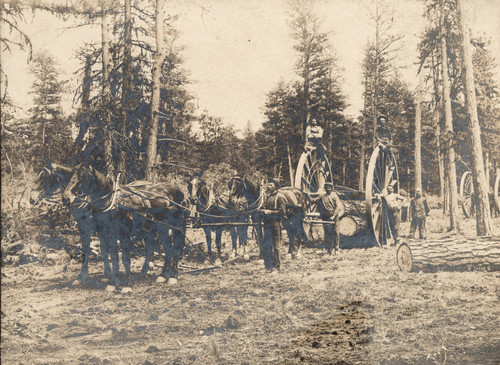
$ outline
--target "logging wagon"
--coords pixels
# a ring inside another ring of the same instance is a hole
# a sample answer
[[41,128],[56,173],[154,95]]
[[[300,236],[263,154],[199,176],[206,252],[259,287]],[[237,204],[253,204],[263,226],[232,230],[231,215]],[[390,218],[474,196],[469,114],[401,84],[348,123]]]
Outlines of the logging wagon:
[[[377,244],[382,247],[393,242],[394,238],[390,227],[388,207],[376,195],[382,194],[389,185],[393,186],[395,192],[399,192],[399,180],[396,160],[394,154],[390,152],[390,148],[384,148],[377,146],[373,151],[369,161],[364,192],[346,187],[340,186],[335,186],[336,191],[346,206],[346,215],[340,220],[338,229],[342,235],[351,236],[370,227],[375,237]],[[311,149],[306,149],[302,154],[298,162],[293,185],[312,197],[316,197],[324,191],[325,182],[333,183],[332,167],[323,149],[319,147]],[[319,215],[316,204],[307,203],[305,210],[306,216],[304,221],[305,225],[322,224],[326,222],[318,220]]]

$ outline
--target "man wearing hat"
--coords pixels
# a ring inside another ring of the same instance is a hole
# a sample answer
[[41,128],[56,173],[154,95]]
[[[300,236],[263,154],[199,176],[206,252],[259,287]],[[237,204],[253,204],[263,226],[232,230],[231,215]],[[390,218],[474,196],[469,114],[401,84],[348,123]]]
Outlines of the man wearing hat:
[[397,246],[398,244],[399,232],[399,228],[401,217],[401,207],[408,199],[399,194],[394,191],[394,186],[390,183],[385,191],[381,194],[376,194],[376,196],[379,200],[383,198],[388,208],[388,215],[390,227],[392,234],[393,240],[394,240],[393,244]]
[[263,211],[264,215],[263,221],[264,225],[264,236],[262,248],[262,253],[266,269],[270,272],[280,268],[279,245],[281,241],[281,217],[286,215],[286,198],[283,194],[279,192],[279,183],[276,181],[271,179],[265,188],[266,198]]
[[388,122],[388,118],[386,114],[382,114],[377,117],[376,140],[379,148],[387,153],[391,164],[389,167],[391,171],[395,169],[393,162],[393,154],[391,149],[392,145],[392,141],[389,127]]
[[416,195],[411,201],[411,210],[412,220],[409,235],[411,238],[415,238],[416,231],[417,227],[419,231],[419,239],[426,239],[425,231],[426,221],[426,216],[428,216],[430,210],[428,206],[426,198],[422,196],[422,191],[419,189],[416,190]]
[[338,223],[345,210],[344,205],[334,190],[331,182],[324,183],[325,193],[314,199],[312,199],[312,202],[318,202],[318,208],[320,215],[322,221],[335,222],[333,223],[323,223],[324,234],[324,238],[327,248],[329,254],[332,255],[332,249],[335,248],[335,253],[337,253],[339,246],[339,234],[337,228]]
[[306,141],[305,145],[306,149],[317,149],[321,148],[321,142],[323,134],[323,130],[321,126],[319,126],[316,118],[312,117],[309,122],[309,124],[306,128]]

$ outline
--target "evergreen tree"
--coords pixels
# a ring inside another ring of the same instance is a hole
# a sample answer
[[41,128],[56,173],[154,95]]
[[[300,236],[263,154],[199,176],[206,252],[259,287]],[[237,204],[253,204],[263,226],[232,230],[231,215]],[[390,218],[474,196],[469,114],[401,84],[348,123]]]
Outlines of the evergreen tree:
[[[31,120],[35,133],[34,150],[26,152],[33,154],[39,161],[42,156],[54,161],[64,161],[71,141],[71,126],[66,118],[64,117],[61,105],[61,97],[65,93],[67,81],[60,79],[60,72],[56,59],[46,51],[41,51],[34,56],[30,71],[35,78],[32,88],[34,106],[29,110],[32,114]],[[37,164],[42,164],[45,158]]]

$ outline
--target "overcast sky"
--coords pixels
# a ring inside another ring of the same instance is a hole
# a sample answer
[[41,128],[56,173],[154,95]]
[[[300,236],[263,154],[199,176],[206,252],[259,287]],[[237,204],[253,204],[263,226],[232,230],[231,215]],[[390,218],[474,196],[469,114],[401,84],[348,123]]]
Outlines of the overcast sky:
[[[200,109],[208,109],[210,114],[243,129],[248,121],[252,122],[255,131],[264,120],[263,111],[266,95],[281,79],[290,80],[294,77],[293,68],[296,58],[287,20],[289,9],[285,0],[167,0],[166,12],[181,15],[176,25],[181,35],[179,43],[185,46],[183,53],[186,68],[190,71],[193,84],[188,87],[197,97],[196,102]],[[317,0],[315,9],[322,22],[322,30],[331,33],[331,44],[343,73],[342,87],[350,105],[345,112],[356,118],[362,105],[361,69],[362,49],[368,40],[373,38],[373,24],[369,18],[370,0]],[[64,29],[72,23],[63,21],[43,12],[29,13],[21,26],[31,39],[34,52],[46,49],[57,58],[74,85],[77,81],[74,72],[80,67],[74,57],[75,51],[86,42],[98,42],[100,38],[99,27]],[[395,13],[395,30],[404,34],[403,49],[398,59],[404,78],[412,87],[416,87],[417,42],[424,25],[422,0],[394,0],[389,2]],[[484,34],[492,40],[491,48],[498,62],[500,58],[500,0],[465,0],[469,7],[470,22],[473,34]],[[28,71],[25,52],[2,53],[2,62],[9,77],[9,94],[17,105],[27,111],[31,104],[30,88],[33,81]],[[71,103],[72,95],[66,99],[66,109]]]

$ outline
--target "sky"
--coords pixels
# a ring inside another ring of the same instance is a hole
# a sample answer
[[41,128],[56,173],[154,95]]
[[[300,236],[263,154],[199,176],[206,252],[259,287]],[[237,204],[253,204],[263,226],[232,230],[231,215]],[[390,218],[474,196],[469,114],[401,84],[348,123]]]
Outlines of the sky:
[[[180,15],[175,27],[180,31],[179,44],[185,46],[182,55],[193,82],[188,88],[195,96],[194,102],[200,110],[206,109],[213,115],[242,131],[249,121],[255,131],[264,121],[263,110],[267,93],[273,89],[280,80],[291,81],[294,76],[293,68],[296,58],[288,24],[289,8],[286,0],[167,0],[166,13]],[[367,41],[373,39],[374,26],[369,14],[375,0],[316,0],[314,11],[322,21],[321,30],[329,33],[331,46],[337,57],[342,76],[341,84],[349,105],[345,112],[348,116],[357,117],[363,104],[361,78],[362,50]],[[78,77],[75,73],[80,66],[74,56],[77,49],[87,43],[100,41],[99,26],[75,28],[70,20],[65,22],[46,12],[27,12],[21,27],[32,41],[34,53],[46,49],[55,56],[72,85],[77,85]],[[423,2],[415,0],[387,0],[394,13],[394,30],[403,34],[402,49],[398,56],[397,62],[403,77],[413,89],[417,85],[417,43],[424,26]],[[16,51],[2,53],[2,64],[9,78],[8,93],[19,108],[21,115],[31,107],[32,97],[29,93],[33,80],[29,72],[26,53]],[[490,49],[500,63],[500,0],[466,0],[470,24],[473,34],[483,34],[493,40]],[[63,102],[68,113],[72,106],[72,95],[68,95]],[[500,80],[500,70],[497,66],[497,75]]]

